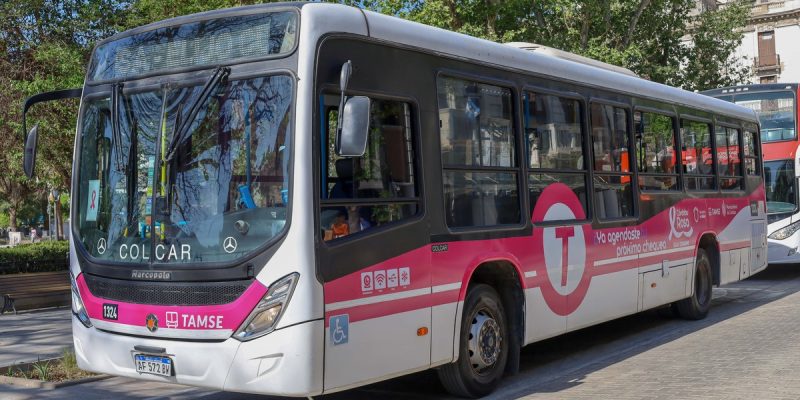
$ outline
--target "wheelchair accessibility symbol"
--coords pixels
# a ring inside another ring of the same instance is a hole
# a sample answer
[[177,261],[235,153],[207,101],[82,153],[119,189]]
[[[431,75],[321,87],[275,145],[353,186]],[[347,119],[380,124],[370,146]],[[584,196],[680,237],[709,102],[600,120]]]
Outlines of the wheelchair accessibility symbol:
[[349,328],[349,315],[345,314],[346,315],[331,316],[329,322],[330,330],[330,334],[331,340],[334,345],[346,344],[348,342]]

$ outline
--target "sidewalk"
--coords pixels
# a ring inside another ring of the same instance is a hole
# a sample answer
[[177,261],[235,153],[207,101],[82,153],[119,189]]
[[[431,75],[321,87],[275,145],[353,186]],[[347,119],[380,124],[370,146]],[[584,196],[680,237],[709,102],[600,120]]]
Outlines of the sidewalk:
[[0,314],[0,367],[6,366],[22,362],[31,362],[43,357],[60,355],[63,349],[72,345],[71,318],[71,311],[69,307],[21,312],[16,315],[10,314]]

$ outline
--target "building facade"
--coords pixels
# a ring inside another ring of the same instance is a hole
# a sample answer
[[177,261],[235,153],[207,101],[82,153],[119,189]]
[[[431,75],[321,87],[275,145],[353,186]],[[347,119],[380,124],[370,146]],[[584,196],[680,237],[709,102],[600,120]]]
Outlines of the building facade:
[[751,14],[744,32],[744,38],[736,54],[751,64],[754,72],[749,83],[791,83],[800,82],[800,0],[757,0],[753,2]]

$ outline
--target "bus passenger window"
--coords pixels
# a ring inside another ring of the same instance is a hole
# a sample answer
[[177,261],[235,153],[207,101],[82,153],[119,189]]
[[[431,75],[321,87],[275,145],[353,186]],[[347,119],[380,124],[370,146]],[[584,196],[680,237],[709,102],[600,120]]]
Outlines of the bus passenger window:
[[[581,121],[582,109],[581,102],[573,99],[544,94],[528,92],[524,96],[523,104],[526,147],[526,156],[531,170],[528,177],[530,203],[532,210],[543,190],[552,183],[560,182],[567,185],[575,192],[583,207],[584,214],[588,216],[586,192],[588,174],[585,166],[583,143],[584,133]],[[613,161],[609,160],[608,164],[610,169]]]
[[415,158],[411,132],[411,110],[409,104],[395,101],[372,99],[370,129],[365,154],[361,157],[341,157],[335,154],[334,147],[338,114],[334,104],[338,104],[338,96],[326,96],[325,102],[329,107],[326,116],[327,123],[323,130],[326,135],[326,152],[322,172],[323,182],[320,216],[320,228],[324,240],[336,239],[414,216],[419,211],[416,178]]
[[676,168],[676,157],[674,123],[674,119],[668,116],[647,112],[634,112],[635,138],[635,157],[639,174],[639,186],[641,190],[678,190],[678,172]]
[[756,138],[757,133],[749,130],[745,130],[744,135],[744,158],[746,173],[748,175],[761,175],[758,166],[760,165],[758,152],[757,137]]
[[594,209],[598,216],[602,220],[629,217],[634,215],[631,182],[632,173],[630,168],[628,114],[626,110],[621,108],[593,103],[591,107],[591,128],[592,148],[594,167]]
[[518,166],[516,155],[511,91],[506,88],[447,77],[439,79],[437,84],[440,123],[440,139],[442,155],[445,209],[445,217],[447,225],[454,228],[515,224],[521,222],[521,216],[518,189]]
[[715,130],[716,137],[717,167],[720,177],[720,185],[722,190],[736,190],[741,188],[743,180],[742,167],[739,153],[740,149],[739,142],[739,129],[717,126]]
[[710,124],[705,123],[681,119],[682,164],[684,169],[684,179],[687,190],[715,190],[713,156],[711,142]]

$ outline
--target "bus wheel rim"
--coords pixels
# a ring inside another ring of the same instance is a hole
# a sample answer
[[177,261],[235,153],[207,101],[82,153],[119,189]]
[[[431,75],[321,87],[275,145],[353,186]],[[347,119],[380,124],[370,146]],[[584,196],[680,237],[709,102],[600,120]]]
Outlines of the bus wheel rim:
[[488,310],[482,309],[476,313],[472,320],[470,331],[469,350],[471,366],[475,372],[480,373],[495,365],[500,355],[502,347],[502,337],[499,326]]

